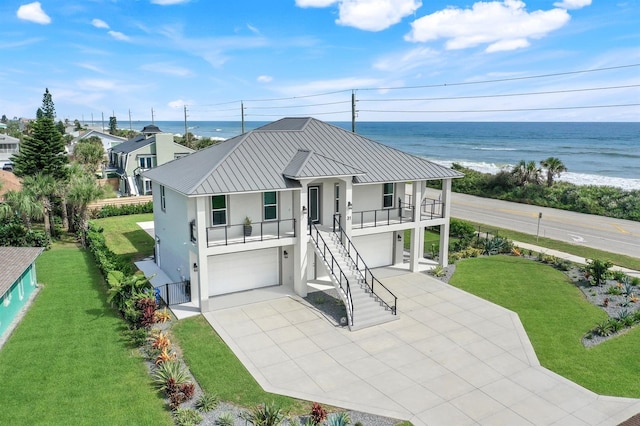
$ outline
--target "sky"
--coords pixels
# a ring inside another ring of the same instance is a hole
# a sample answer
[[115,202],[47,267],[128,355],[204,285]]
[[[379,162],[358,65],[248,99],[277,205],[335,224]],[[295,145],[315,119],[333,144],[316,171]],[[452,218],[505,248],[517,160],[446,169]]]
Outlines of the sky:
[[328,121],[351,121],[353,99],[357,121],[640,121],[640,0],[465,1],[461,0],[43,0],[34,2],[2,0],[0,7],[0,113],[10,117],[34,117],[46,87],[51,91],[58,119],[101,120],[115,114],[119,123],[173,120],[184,120],[186,106],[188,120],[241,121],[243,107],[246,121],[272,121],[285,116],[311,116]]

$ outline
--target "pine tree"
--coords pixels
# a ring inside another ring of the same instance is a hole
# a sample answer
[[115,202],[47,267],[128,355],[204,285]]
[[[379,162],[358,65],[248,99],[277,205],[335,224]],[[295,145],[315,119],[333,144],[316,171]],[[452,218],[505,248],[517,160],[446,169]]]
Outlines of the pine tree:
[[117,133],[117,120],[115,116],[111,116],[110,118],[109,116],[109,133],[113,135],[116,135]]
[[54,121],[55,110],[51,96],[47,88],[43,97],[43,106],[38,110],[42,116],[33,123],[31,136],[26,136],[21,144],[19,153],[12,157],[14,165],[14,173],[19,177],[35,175],[39,173],[52,176],[56,180],[64,180],[67,174],[66,168],[68,160],[65,150],[64,139],[58,130]]

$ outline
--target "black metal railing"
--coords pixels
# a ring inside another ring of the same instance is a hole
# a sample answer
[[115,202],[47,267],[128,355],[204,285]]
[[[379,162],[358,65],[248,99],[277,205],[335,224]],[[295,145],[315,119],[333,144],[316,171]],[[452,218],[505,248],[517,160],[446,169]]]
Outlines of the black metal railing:
[[207,246],[239,244],[291,237],[296,237],[296,219],[286,219],[282,220],[277,220],[258,222],[254,222],[250,225],[238,224],[207,227]]
[[414,214],[415,206],[412,205],[403,201],[399,197],[397,207],[353,212],[352,217],[352,229],[361,229],[369,227],[385,226],[392,224],[411,222],[414,220]]
[[346,298],[347,315],[350,326],[353,326],[354,314],[354,310],[350,285],[347,277],[331,252],[315,224],[310,222],[309,225],[311,239],[313,240],[320,252],[324,260],[329,267],[329,272],[337,281]]
[[421,203],[420,209],[421,219],[425,217],[430,219],[439,218],[443,218],[443,211],[442,207],[443,203],[439,200],[427,198],[425,198]]
[[155,297],[159,305],[163,304],[167,306],[175,305],[190,302],[191,300],[191,288],[190,281],[188,281],[169,283],[155,287]]
[[[370,291],[385,307],[391,310],[393,315],[397,315],[397,296],[392,292],[377,279],[365,262],[340,224],[338,216],[334,216],[334,233],[336,233],[346,250],[347,254],[355,264],[357,269],[362,273],[365,283]],[[393,300],[386,301],[380,293],[384,293],[386,297]]]

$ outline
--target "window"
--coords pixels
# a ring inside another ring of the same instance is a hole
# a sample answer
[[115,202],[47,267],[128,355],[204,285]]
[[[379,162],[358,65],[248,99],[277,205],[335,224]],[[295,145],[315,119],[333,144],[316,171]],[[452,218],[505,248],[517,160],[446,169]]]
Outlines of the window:
[[263,217],[265,221],[270,220],[277,220],[277,192],[263,192]]
[[225,225],[227,224],[227,216],[226,195],[217,195],[211,197],[211,208],[212,212],[211,221],[212,226]]
[[196,236],[197,232],[196,227],[196,223],[195,219],[189,222],[190,229],[190,240],[195,243],[197,239]]
[[160,187],[160,197],[161,209],[162,211],[166,211],[166,202],[165,191],[165,187],[166,186],[162,185]]
[[147,169],[153,168],[154,166],[154,157],[152,156],[145,156],[143,157],[138,157],[139,164],[140,168]]
[[338,183],[336,183],[335,186],[335,213],[339,213],[339,189],[340,187]]
[[152,192],[152,182],[149,180],[144,179],[144,188],[145,194],[151,194]]
[[383,184],[383,208],[392,208],[393,206],[394,194],[394,184],[392,183],[387,183]]

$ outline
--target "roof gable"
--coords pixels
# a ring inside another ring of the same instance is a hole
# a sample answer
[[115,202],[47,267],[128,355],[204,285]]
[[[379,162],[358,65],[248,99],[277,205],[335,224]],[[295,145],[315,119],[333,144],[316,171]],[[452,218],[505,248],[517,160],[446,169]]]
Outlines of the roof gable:
[[319,177],[340,176],[353,176],[366,173],[354,167],[345,164],[322,155],[317,154],[310,150],[300,149],[294,156],[290,162],[283,171],[283,176],[294,179]]
[[0,264],[4,266],[0,270],[0,297],[12,286],[14,282],[18,280],[22,274],[35,260],[44,249],[40,247],[0,247]]

